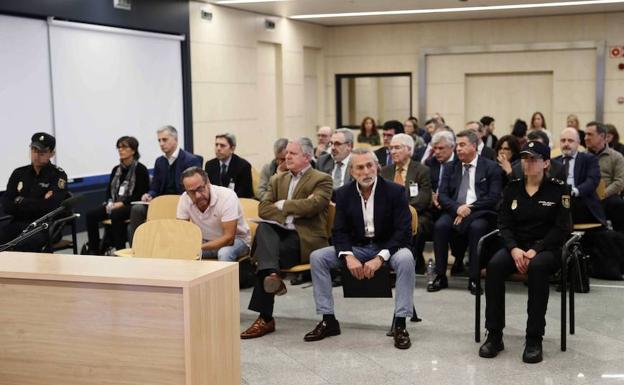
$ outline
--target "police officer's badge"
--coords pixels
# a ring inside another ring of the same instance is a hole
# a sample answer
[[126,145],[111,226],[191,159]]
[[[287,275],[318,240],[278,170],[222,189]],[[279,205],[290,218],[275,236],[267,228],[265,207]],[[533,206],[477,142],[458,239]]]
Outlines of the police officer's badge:
[[17,185],[17,192],[21,192],[21,191],[23,188],[23,182],[21,181],[19,181]]
[[64,189],[65,187],[66,181],[64,179],[60,178],[59,177],[58,184],[59,189]]
[[562,195],[562,204],[564,208],[569,209],[570,207],[570,196],[568,195]]
[[42,134],[39,138],[39,141],[43,141],[45,138],[44,134],[43,136]]
[[514,199],[511,204],[511,209],[514,210],[516,209],[518,204],[517,205],[517,201],[518,200]]
[[535,143],[532,142],[528,144],[528,147],[532,148],[533,146],[534,148]]

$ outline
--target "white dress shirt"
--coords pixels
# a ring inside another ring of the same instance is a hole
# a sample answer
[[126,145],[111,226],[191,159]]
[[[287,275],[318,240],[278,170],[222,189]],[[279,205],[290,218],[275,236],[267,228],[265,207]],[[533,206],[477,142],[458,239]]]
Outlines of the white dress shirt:
[[[578,188],[576,188],[576,186],[574,176],[574,171],[575,161],[578,154],[578,152],[577,152],[573,155],[572,155],[568,162],[568,173],[566,183],[571,186],[572,194],[574,196],[578,196],[579,192]],[[566,162],[565,161],[565,155],[563,155],[562,163]]]
[[169,165],[172,165],[178,157],[179,155],[180,149],[179,145],[170,157],[166,157],[167,161],[168,161]]
[[[469,184],[466,199],[466,204],[470,205],[470,204],[474,203],[477,199],[476,193],[475,184],[476,169],[479,156],[475,156],[475,158],[469,163],[471,166],[469,169]],[[462,163],[462,173],[463,169],[464,163]]]

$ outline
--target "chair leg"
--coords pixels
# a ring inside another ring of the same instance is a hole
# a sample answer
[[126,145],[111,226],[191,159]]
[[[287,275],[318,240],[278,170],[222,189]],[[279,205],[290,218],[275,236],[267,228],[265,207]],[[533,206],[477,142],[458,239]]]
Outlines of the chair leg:
[[74,255],[78,255],[77,233],[76,224],[76,219],[73,219],[71,222],[72,247]]
[[567,323],[566,318],[567,312],[566,308],[567,300],[567,286],[568,280],[567,261],[563,261],[562,265],[561,278],[561,351],[566,351],[567,348],[566,343],[567,332],[566,331]]
[[396,317],[397,316],[393,315],[392,321],[390,329],[385,335],[391,337],[394,336],[395,327]]
[[[481,299],[481,295],[476,295],[475,298],[475,332],[474,339],[475,337],[475,342],[478,343],[481,341],[480,334],[480,319]],[[479,277],[476,281],[476,290],[478,294],[481,290],[481,278]]]
[[[575,335],[575,314],[574,301],[575,293],[574,286],[575,285],[571,284],[569,296],[569,330],[571,335]],[[576,269],[576,267],[573,263],[570,272],[570,277],[574,277],[574,272]],[[573,280],[570,281],[573,282]]]
[[410,319],[411,322],[421,322],[422,320],[422,319],[418,317],[415,307],[414,305],[413,308],[413,314],[411,318]]

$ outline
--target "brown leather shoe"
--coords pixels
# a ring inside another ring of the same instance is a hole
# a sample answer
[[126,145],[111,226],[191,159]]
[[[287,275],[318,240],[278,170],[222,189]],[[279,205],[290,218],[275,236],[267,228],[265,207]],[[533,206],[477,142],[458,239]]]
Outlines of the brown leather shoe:
[[329,323],[325,321],[320,321],[313,330],[307,333],[304,337],[304,341],[310,342],[313,341],[318,341],[323,339],[326,337],[340,335],[341,333],[340,327],[338,321]]
[[280,276],[276,273],[272,273],[264,278],[263,285],[265,292],[279,296],[286,294],[287,290],[286,286]]
[[395,329],[394,340],[394,346],[399,349],[408,349],[411,347],[411,343],[409,335],[405,328],[400,327],[396,327]]
[[261,337],[266,334],[271,333],[275,331],[275,321],[274,319],[269,322],[266,321],[260,317],[258,317],[251,326],[240,335],[241,339],[248,339]]

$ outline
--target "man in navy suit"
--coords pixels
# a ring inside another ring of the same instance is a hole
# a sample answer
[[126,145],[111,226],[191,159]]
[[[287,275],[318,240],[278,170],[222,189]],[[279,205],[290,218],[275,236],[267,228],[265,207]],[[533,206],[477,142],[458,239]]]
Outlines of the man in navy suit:
[[[480,238],[487,233],[492,226],[496,216],[495,207],[501,196],[502,182],[502,173],[498,163],[477,155],[478,136],[473,130],[465,130],[457,134],[456,145],[456,151],[460,162],[445,170],[439,189],[438,199],[443,212],[434,225],[433,240],[437,275],[432,284],[428,284],[427,291],[432,292],[448,287],[446,273],[449,241],[459,239],[468,245],[470,268],[470,278],[468,287],[472,294],[476,294],[476,286],[474,282],[478,277],[478,265],[477,244]],[[463,253],[458,253],[457,257],[462,259]]]
[[[157,130],[158,141],[161,149],[164,154],[156,159],[154,167],[154,174],[150,186],[149,191],[142,196],[141,201],[148,202],[159,195],[172,194],[180,194],[184,191],[184,187],[181,182],[181,176],[183,171],[188,168],[194,166],[201,167],[203,159],[193,154],[185,151],[179,147],[177,130],[173,126],[167,125]],[[129,243],[132,244],[133,235],[138,226],[145,222],[147,213],[148,205],[135,205],[134,204],[131,209],[129,229]]]
[[311,332],[305,334],[304,341],[318,341],[326,337],[340,334],[340,326],[334,315],[334,307],[332,291],[331,269],[340,268],[344,262],[352,275],[358,280],[372,278],[384,262],[388,262],[396,273],[396,293],[394,346],[400,349],[408,349],[411,344],[406,328],[406,317],[411,317],[413,310],[413,290],[415,283],[414,260],[409,247],[411,240],[411,215],[405,189],[402,185],[387,181],[378,176],[379,162],[373,152],[368,149],[356,149],[352,151],[351,172],[354,180],[335,191],[336,212],[332,235],[334,246],[322,248],[314,251],[310,257],[313,286],[317,313],[324,317]]
[[236,144],[236,137],[230,133],[217,135],[215,138],[215,158],[206,162],[205,170],[208,175],[211,184],[232,189],[239,198],[254,198],[252,182],[251,166],[249,162],[235,154]]
[[598,159],[597,157],[590,153],[577,152],[580,142],[578,131],[574,127],[569,127],[560,132],[560,146],[562,155],[554,159],[563,164],[562,175],[566,183],[570,186],[571,204],[571,210],[573,223],[593,223],[598,222],[605,224],[606,220],[604,211],[596,192],[596,188],[600,182],[601,176]]

